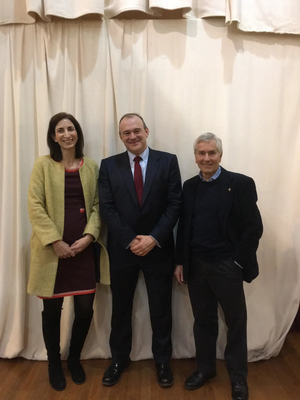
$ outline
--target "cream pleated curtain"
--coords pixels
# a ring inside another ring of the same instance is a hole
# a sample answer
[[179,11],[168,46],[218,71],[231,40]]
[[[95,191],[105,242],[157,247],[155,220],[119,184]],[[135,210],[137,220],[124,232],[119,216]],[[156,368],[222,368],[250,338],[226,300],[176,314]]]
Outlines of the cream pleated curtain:
[[[223,138],[224,152],[222,165],[227,169],[252,176],[256,183],[265,230],[258,252],[260,275],[253,283],[245,285],[248,308],[249,361],[255,361],[277,355],[298,309],[300,294],[299,272],[300,246],[299,173],[300,129],[300,43],[297,36],[241,32],[234,24],[227,26],[228,16],[242,24],[245,20],[232,2],[212,1],[173,1],[184,19],[161,20],[158,14],[165,15],[169,1],[70,1],[14,1],[1,1],[0,11],[0,164],[0,357],[23,357],[42,360],[46,358],[41,329],[42,301],[25,293],[29,269],[31,228],[27,214],[27,192],[32,167],[37,157],[48,153],[46,134],[49,117],[60,111],[71,112],[81,122],[85,138],[85,154],[100,163],[101,159],[125,150],[117,134],[117,120],[126,112],[135,111],[142,114],[150,128],[149,146],[177,154],[183,181],[199,172],[193,158],[192,142],[201,133],[211,131]],[[193,319],[187,289],[174,282],[173,301],[173,357],[178,358],[195,356],[192,326]],[[110,357],[108,342],[110,329],[111,299],[109,287],[98,285],[95,303],[95,316],[83,353],[83,358]],[[151,358],[151,333],[145,285],[142,276],[137,288],[133,318],[134,331],[132,359]],[[62,353],[66,357],[72,318],[72,299],[66,299],[62,318]],[[131,2],[135,9],[154,18],[150,20],[108,20],[105,16],[125,16]],[[220,311],[220,331],[218,343],[218,357],[222,358],[226,339],[226,329]],[[274,19],[266,17],[264,30],[279,31]],[[217,5],[222,5],[227,17],[200,19],[214,9],[214,15],[222,15]],[[81,15],[86,16],[76,21],[65,20]],[[62,3],[70,6],[69,10],[57,7]],[[259,1],[260,10],[267,12]],[[285,5],[286,14],[292,10]]]
[[227,24],[237,22],[237,27],[243,31],[300,34],[300,7],[299,0],[180,0],[54,0],[1,0],[0,9],[0,24],[22,23],[29,24],[41,19],[45,21],[51,21],[58,18],[73,19],[81,17],[90,19],[115,18],[190,18],[224,17]]

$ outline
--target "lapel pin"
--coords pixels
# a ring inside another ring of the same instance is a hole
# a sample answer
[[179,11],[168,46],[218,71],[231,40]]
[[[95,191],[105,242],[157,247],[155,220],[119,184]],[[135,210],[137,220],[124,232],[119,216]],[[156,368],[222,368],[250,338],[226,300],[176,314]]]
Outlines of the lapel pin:
[[228,188],[229,193],[231,190],[231,188]]

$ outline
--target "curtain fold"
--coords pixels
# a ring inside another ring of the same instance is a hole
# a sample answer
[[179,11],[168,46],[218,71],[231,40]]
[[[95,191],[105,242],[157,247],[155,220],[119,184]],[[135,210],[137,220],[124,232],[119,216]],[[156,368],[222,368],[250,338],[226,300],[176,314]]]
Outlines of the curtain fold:
[[[74,114],[82,126],[85,139],[84,153],[100,164],[102,158],[125,150],[118,136],[118,119],[126,112],[141,112],[150,130],[149,147],[177,154],[183,181],[198,173],[192,147],[194,139],[203,132],[212,131],[223,139],[224,152],[222,167],[251,176],[256,182],[264,230],[258,253],[261,274],[252,284],[245,284],[248,314],[249,361],[255,361],[277,355],[298,310],[300,294],[300,211],[299,207],[300,99],[300,44],[295,36],[251,34],[241,32],[231,26],[229,30],[221,19],[207,19],[120,21],[64,21],[0,27],[0,164],[0,358],[21,356],[32,359],[46,359],[41,330],[41,300],[25,294],[29,269],[31,228],[27,214],[27,192],[32,167],[37,157],[48,153],[46,135],[49,118],[55,113],[65,111]],[[194,357],[193,318],[186,286],[173,283],[173,358]],[[83,358],[110,357],[108,344],[110,327],[111,299],[109,288],[98,284],[93,324],[83,354]],[[134,333],[132,359],[151,358],[151,331],[145,284],[141,276],[135,298],[133,320]],[[66,299],[62,318],[62,353],[66,357],[73,313],[71,299]],[[222,358],[226,341],[226,330],[221,312],[218,357]]]
[[50,22],[52,17],[68,19],[73,19],[82,17],[85,18],[92,14],[98,16],[98,18],[102,18],[104,14],[104,0],[23,0],[1,0],[0,9],[0,25],[17,23],[27,24],[34,23],[40,19]]
[[[51,15],[59,17],[64,18],[72,19],[77,18],[84,16],[88,14],[97,14],[102,17],[104,13],[104,0],[63,0],[65,1],[57,0],[56,1],[50,0],[42,0],[44,4],[45,14],[46,17]],[[28,0],[30,1],[37,2],[37,0]]]
[[122,1],[118,0],[110,0],[105,8],[105,15],[108,18],[114,18],[121,14],[128,12],[132,12],[136,13],[136,12],[145,14],[144,15],[145,20],[151,16],[155,14],[151,9],[148,1],[142,0],[126,0]]
[[[19,23],[26,24],[34,23],[36,19],[28,14],[28,10],[26,0],[2,0],[0,3],[0,25]],[[40,3],[42,0],[36,0]]]
[[225,17],[225,6],[226,0],[193,0],[193,3],[191,12],[186,15],[187,17],[194,18],[198,18],[221,17]]
[[226,23],[237,22],[239,29],[250,32],[267,32],[285,34],[300,34],[300,4],[298,0],[289,0],[291,1],[281,0],[270,1],[268,0],[226,0]]
[[145,13],[145,19],[147,18],[147,14],[150,18],[152,16],[158,18],[163,16],[168,17],[169,12],[171,17],[173,10],[180,11],[177,15],[183,18],[186,14],[192,10],[193,6],[193,0],[174,0],[171,2],[167,0],[111,0],[105,9],[105,16],[108,18],[112,18],[116,17],[120,15],[124,16],[124,13],[137,11],[140,12]]

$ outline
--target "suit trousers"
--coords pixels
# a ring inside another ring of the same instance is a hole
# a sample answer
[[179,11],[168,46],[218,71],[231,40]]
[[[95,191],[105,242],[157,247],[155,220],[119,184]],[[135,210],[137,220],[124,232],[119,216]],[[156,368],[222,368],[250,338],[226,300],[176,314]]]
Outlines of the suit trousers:
[[202,372],[209,373],[216,370],[216,343],[218,335],[218,302],[223,311],[227,328],[227,343],[224,355],[227,369],[232,382],[238,382],[245,381],[247,377],[247,314],[243,283],[242,270],[239,266],[235,264],[232,258],[220,261],[205,261],[193,256],[191,270],[188,280],[188,286],[191,303],[195,320],[194,323],[194,334],[196,350],[197,369]]
[[140,270],[143,271],[148,297],[151,324],[153,333],[152,338],[152,352],[156,363],[165,363],[170,360],[172,352],[171,334],[172,326],[171,301],[172,293],[173,265],[167,265],[171,263],[148,265],[144,266],[141,262],[141,264],[130,265],[119,267],[111,266],[112,311],[110,345],[113,362],[125,362],[129,357],[132,346],[132,314],[134,294],[138,280]]

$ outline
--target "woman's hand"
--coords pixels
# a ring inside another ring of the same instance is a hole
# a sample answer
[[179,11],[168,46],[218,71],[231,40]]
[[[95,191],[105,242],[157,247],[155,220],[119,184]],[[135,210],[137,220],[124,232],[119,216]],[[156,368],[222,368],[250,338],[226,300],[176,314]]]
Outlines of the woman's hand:
[[93,236],[89,234],[88,234],[76,241],[70,246],[70,248],[74,253],[75,255],[83,251],[93,240]]
[[59,258],[68,258],[73,257],[75,256],[75,252],[71,249],[69,245],[62,240],[58,240],[58,241],[52,243],[53,248],[56,254]]

